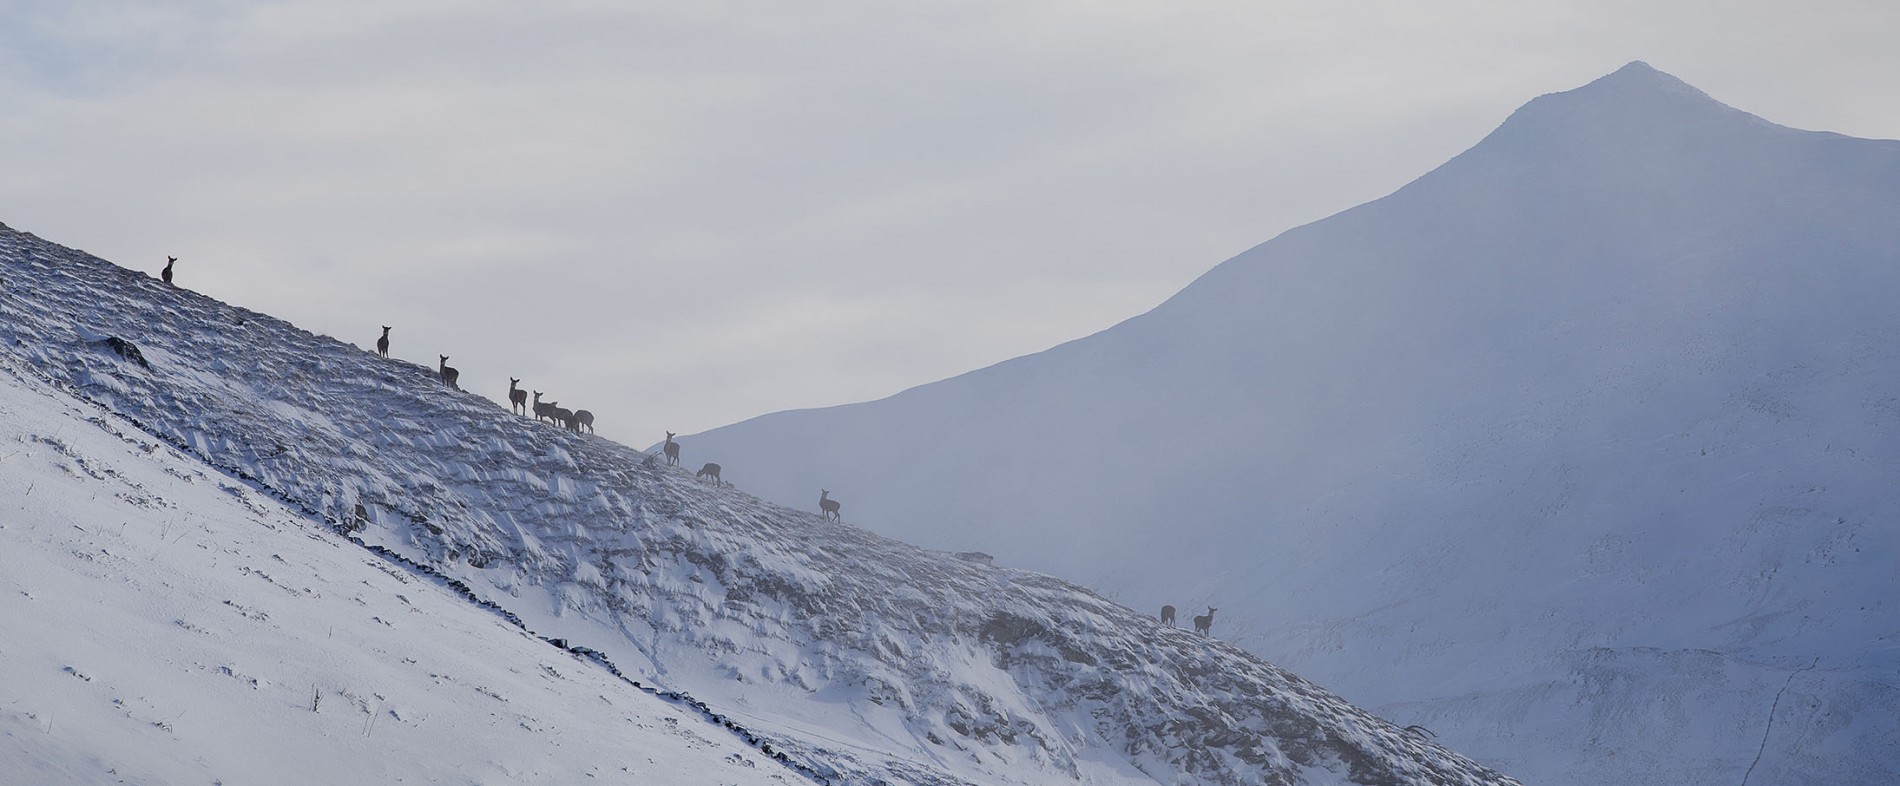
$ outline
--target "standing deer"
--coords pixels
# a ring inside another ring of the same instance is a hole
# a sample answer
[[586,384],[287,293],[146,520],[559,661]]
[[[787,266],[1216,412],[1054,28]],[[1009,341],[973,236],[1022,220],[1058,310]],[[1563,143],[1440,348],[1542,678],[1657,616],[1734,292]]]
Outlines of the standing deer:
[[1204,636],[1209,635],[1216,608],[1210,606],[1207,615],[1196,615],[1193,619],[1196,632]]
[[1164,605],[1161,610],[1160,617],[1161,622],[1172,627],[1176,625],[1176,609],[1171,605]]
[[168,260],[161,274],[162,281],[167,284],[173,283],[173,266],[177,260],[176,257],[168,256]]
[[701,478],[709,476],[716,485],[721,484],[721,466],[716,463],[706,463],[698,473],[696,473],[696,478]]
[[553,402],[542,403],[541,398],[544,394],[539,391],[533,391],[533,400],[532,411],[537,422],[545,418],[549,418],[554,407]]
[[558,406],[558,402],[549,402],[550,409],[549,414],[550,419],[557,425],[565,429],[572,430],[572,421],[574,416],[572,411]]
[[828,498],[828,490],[821,489],[821,497],[818,504],[825,519],[841,522],[841,503]]
[[443,383],[450,388],[459,390],[459,385],[456,383],[459,378],[459,370],[446,366],[447,355],[440,355],[439,375]]
[[391,326],[382,326],[382,334],[376,343],[377,352],[382,358],[387,358],[389,354],[389,346],[390,340],[389,333]]
[[594,415],[590,411],[582,409],[574,411],[574,420],[571,429],[577,432],[579,432],[583,426],[589,434],[594,433],[593,422],[594,424]]
[[518,388],[519,378],[510,378],[510,387],[508,395],[510,403],[511,413],[527,415],[527,392]]
[[666,431],[666,440],[663,446],[663,452],[670,467],[679,465],[680,446],[672,440],[676,436],[674,432]]

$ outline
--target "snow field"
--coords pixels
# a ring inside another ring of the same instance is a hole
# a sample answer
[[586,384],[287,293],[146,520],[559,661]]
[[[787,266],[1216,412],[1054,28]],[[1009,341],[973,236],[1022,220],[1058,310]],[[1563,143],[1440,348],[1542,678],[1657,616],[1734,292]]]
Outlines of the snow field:
[[757,784],[808,782],[690,712],[653,698],[363,550],[239,482],[216,473],[81,403],[39,390],[5,366],[0,374],[0,496],[11,510],[0,511],[0,615],[10,623],[0,647],[0,782],[13,784],[180,783],[598,783]]

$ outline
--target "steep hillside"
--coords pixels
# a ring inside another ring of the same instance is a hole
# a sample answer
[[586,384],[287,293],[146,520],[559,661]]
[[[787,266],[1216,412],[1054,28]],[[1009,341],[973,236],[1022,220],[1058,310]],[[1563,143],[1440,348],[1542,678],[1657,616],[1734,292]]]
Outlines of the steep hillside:
[[1533,99],[1475,147],[1388,197],[1291,231],[1222,264],[1155,310],[1083,340],[867,404],[776,414],[680,440],[689,460],[713,457],[765,498],[806,507],[821,485],[845,503],[846,520],[930,547],[990,551],[1003,563],[1070,576],[1136,608],[1220,606],[1216,632],[1399,720],[1429,724],[1449,744],[1537,783],[1566,784],[1890,783],[1900,779],[1900,498],[1892,492],[1900,457],[1900,144],[1788,129],[1723,105],[1672,77],[1636,62],[1583,88]]
[[321,524],[137,431],[109,414],[57,392],[8,356],[0,359],[0,546],[0,613],[9,630],[0,640],[0,783],[39,786],[72,784],[657,783],[787,784],[812,782],[686,708],[649,695],[445,590],[337,537]]
[[493,402],[441,386],[430,369],[374,355],[9,229],[0,229],[0,267],[8,286],[0,307],[0,353],[204,461],[349,528],[361,504],[371,519],[357,536],[464,582],[545,635],[598,650],[635,679],[690,693],[807,768],[849,783],[949,783],[1496,784],[1515,782],[1402,730],[1234,647],[1169,627],[1047,576],[978,564],[904,545],[704,483],[639,451],[515,417]]

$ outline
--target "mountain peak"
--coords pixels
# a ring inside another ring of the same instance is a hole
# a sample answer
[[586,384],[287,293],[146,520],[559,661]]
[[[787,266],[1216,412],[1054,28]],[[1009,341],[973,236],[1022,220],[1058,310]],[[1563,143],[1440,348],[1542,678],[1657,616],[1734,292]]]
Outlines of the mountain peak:
[[1635,60],[1612,72],[1581,87],[1558,95],[1595,95],[1599,94],[1627,98],[1643,95],[1661,95],[1720,104],[1705,93],[1674,76],[1658,69],[1641,60]]
[[1518,115],[1545,109],[1599,116],[1625,117],[1635,120],[1647,118],[1678,117],[1715,111],[1740,117],[1752,117],[1717,100],[1688,83],[1637,59],[1610,73],[1574,89],[1544,95],[1532,100],[1519,110]]
[[1640,168],[1673,162],[1672,166],[1687,166],[1687,162],[1721,158],[1717,151],[1739,151],[1787,129],[1725,104],[1676,77],[1639,60],[1571,90],[1546,94],[1527,102],[1470,151],[1447,165],[1451,170],[1474,164],[1481,168],[1566,167],[1579,156],[1607,166],[1612,160]]

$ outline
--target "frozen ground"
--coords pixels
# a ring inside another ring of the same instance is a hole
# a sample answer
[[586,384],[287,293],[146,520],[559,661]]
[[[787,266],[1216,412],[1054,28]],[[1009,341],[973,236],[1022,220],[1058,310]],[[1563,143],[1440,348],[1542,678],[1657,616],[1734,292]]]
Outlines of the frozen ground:
[[[149,750],[111,735],[110,724],[170,723],[168,734],[203,734],[175,747],[182,766],[267,774],[326,747],[266,756],[218,736],[229,725],[269,728],[228,704],[255,695],[296,724],[330,730],[334,712],[351,712],[350,745],[375,746],[419,726],[418,747],[362,748],[335,767],[453,780],[470,768],[503,780],[572,782],[640,762],[608,736],[567,743],[551,729],[633,729],[661,740],[684,739],[749,779],[787,775],[702,725],[664,726],[668,707],[627,692],[593,670],[313,524],[322,519],[354,528],[358,504],[369,513],[356,537],[466,584],[542,634],[601,651],[634,680],[689,694],[819,776],[849,783],[1507,784],[1516,782],[1367,713],[1233,646],[1170,627],[1046,575],[984,565],[902,544],[709,484],[642,452],[512,415],[492,400],[442,387],[432,369],[388,359],[0,227],[0,360],[14,370],[9,397],[67,392],[110,413],[99,426],[81,403],[65,402],[17,421],[34,461],[73,464],[71,487],[39,512],[85,529],[37,523],[19,536],[77,573],[20,572],[64,587],[23,590],[43,621],[86,619],[94,638],[62,650],[52,635],[15,638],[26,682],[51,669],[5,739],[45,770],[156,766]],[[142,470],[130,493],[166,500],[99,504],[156,511],[144,524],[85,507],[119,492],[119,452],[168,454],[173,447],[204,465]],[[157,629],[182,651],[146,650],[189,680],[110,652],[117,633]],[[131,440],[116,453],[47,458],[77,433],[119,432]],[[120,566],[152,557],[202,558],[146,576]],[[103,688],[92,716],[70,717],[66,705]],[[697,768],[687,749],[648,766]],[[453,718],[472,730],[450,732],[423,719]],[[204,714],[223,719],[202,729],[181,725]],[[223,651],[227,635],[261,648]],[[309,638],[275,637],[271,626],[293,628]],[[272,744],[297,747],[303,737],[284,732]],[[427,643],[378,639],[408,631]],[[177,716],[200,700],[215,711]],[[117,721],[115,697],[135,707]],[[524,699],[530,685],[559,687]],[[326,620],[353,613],[349,629]]]

